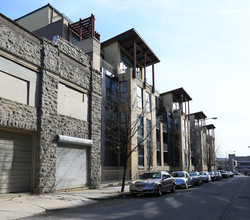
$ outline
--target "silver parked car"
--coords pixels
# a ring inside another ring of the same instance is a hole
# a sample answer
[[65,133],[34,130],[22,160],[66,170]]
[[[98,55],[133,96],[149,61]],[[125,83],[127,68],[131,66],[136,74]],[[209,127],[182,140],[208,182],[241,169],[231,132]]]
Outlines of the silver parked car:
[[194,185],[194,183],[192,179],[189,174],[185,171],[175,171],[170,174],[175,178],[176,182],[176,187],[179,188],[186,188],[186,189],[190,187],[193,187]]
[[159,196],[161,196],[163,192],[170,191],[175,193],[176,185],[175,179],[167,172],[165,171],[156,171],[154,172],[147,172],[142,175],[139,180],[133,181],[129,188],[132,195],[143,194],[155,194]]
[[211,182],[211,178],[210,174],[206,171],[202,171],[201,174],[203,181],[204,182],[208,182],[206,183]]
[[204,183],[203,182],[203,181],[201,176],[199,172],[195,171],[190,172],[188,173],[192,179],[194,183],[194,185],[198,185],[198,186]]

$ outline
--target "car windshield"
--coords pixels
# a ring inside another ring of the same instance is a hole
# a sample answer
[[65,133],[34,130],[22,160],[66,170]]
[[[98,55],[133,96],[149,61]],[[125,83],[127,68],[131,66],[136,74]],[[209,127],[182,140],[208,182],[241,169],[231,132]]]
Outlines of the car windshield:
[[182,172],[175,172],[171,174],[173,177],[184,177],[184,173]]
[[145,173],[139,178],[142,179],[160,179],[161,177],[161,173],[157,172],[153,172],[155,173]]
[[192,176],[197,176],[197,173],[195,172],[189,172],[189,175]]

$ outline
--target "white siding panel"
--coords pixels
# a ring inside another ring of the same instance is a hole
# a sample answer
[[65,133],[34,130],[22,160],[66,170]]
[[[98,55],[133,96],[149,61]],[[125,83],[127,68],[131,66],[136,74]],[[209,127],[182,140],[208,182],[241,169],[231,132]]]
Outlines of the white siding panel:
[[57,153],[56,174],[56,189],[63,189],[74,188],[85,187],[87,182],[87,152],[86,148],[77,146],[78,145],[71,144],[73,145],[67,144],[60,144],[57,148]]

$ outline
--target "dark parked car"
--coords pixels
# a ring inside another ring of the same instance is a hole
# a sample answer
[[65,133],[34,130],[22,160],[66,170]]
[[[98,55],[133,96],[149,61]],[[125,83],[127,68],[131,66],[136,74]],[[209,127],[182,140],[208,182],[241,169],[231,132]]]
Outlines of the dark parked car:
[[203,184],[203,181],[201,176],[199,172],[195,171],[190,172],[188,173],[192,179],[194,184],[196,185],[200,185]]
[[189,187],[193,187],[194,185],[193,181],[192,179],[186,171],[174,171],[176,172],[172,172],[171,175],[175,178],[176,182],[176,187],[179,188],[185,188],[187,189]]
[[211,177],[211,181],[215,181],[216,179],[215,180],[216,177],[214,172],[209,172],[209,174]]
[[139,180],[133,181],[131,185],[130,186],[130,193],[134,195],[141,194],[154,194],[160,196],[163,194],[161,193],[168,191],[175,192],[176,187],[176,183],[175,180],[168,172],[164,171],[156,171],[154,172],[147,172],[142,175]]

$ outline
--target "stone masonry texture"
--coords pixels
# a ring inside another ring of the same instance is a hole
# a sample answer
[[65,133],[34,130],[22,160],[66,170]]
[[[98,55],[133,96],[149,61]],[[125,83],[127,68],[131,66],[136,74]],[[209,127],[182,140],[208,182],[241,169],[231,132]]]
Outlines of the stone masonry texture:
[[[41,75],[39,97],[39,105],[37,108],[15,102],[0,97],[0,128],[16,129],[35,133],[36,138],[35,155],[35,165],[34,192],[38,193],[51,192],[55,191],[56,159],[57,142],[56,137],[59,134],[75,137],[93,139],[93,144],[90,150],[89,173],[89,179],[88,186],[91,188],[96,188],[100,185],[101,177],[101,76],[101,72],[92,68],[89,57],[74,45],[59,37],[53,42],[45,39],[41,39],[17,25],[7,18],[0,14],[0,55],[5,57],[23,65],[27,64],[28,69],[31,66]],[[58,114],[57,109],[58,85],[61,79],[88,91],[89,101],[89,116],[88,121],[84,121]]]

